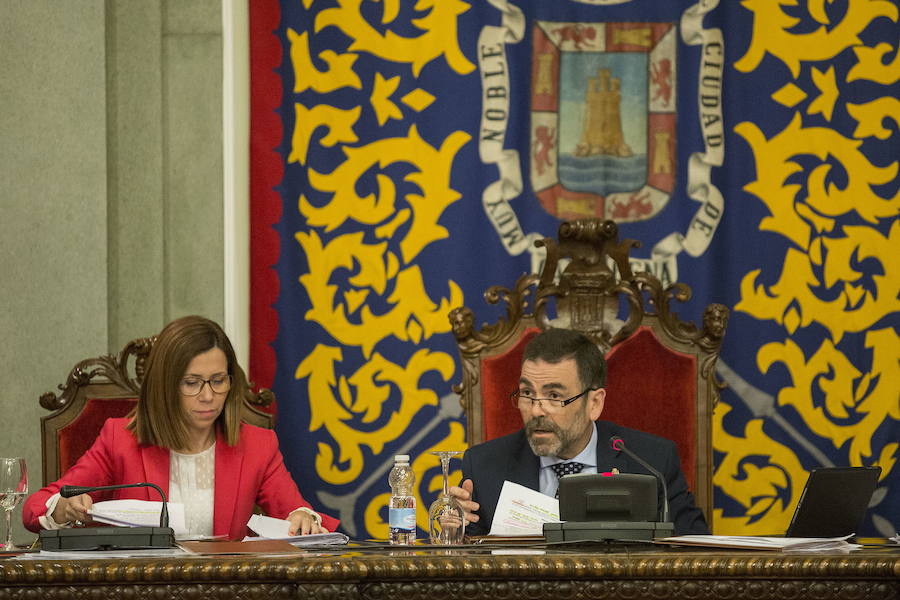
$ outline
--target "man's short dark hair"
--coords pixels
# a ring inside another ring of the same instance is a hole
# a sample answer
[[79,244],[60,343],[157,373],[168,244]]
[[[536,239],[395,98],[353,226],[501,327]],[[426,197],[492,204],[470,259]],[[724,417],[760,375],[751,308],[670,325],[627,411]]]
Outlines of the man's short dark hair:
[[604,387],[606,379],[606,362],[599,348],[585,335],[577,331],[566,329],[549,329],[539,334],[528,343],[524,351],[523,362],[541,360],[554,364],[570,358],[575,360],[577,367],[579,378],[585,387],[595,389]]

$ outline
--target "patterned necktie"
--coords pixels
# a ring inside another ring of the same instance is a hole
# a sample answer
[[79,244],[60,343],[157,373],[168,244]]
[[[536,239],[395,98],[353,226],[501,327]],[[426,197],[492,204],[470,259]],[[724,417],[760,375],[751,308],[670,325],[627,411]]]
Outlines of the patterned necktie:
[[[560,478],[565,475],[580,473],[583,469],[585,465],[579,462],[563,462],[550,465],[551,469],[555,472],[558,478]],[[558,497],[559,493],[558,488],[555,497]]]

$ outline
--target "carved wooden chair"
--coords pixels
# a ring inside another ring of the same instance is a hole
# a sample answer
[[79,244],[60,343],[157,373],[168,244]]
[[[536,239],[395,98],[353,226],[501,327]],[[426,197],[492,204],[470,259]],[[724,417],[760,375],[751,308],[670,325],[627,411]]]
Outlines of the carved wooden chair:
[[[156,337],[132,340],[117,356],[107,355],[82,361],[73,368],[65,384],[58,386],[62,393],[47,392],[40,397],[40,405],[52,413],[41,418],[43,486],[56,480],[81,457],[94,442],[107,418],[127,416],[135,406],[144,372],[144,366]],[[250,424],[271,429],[274,425],[274,416],[256,408],[270,406],[275,398],[271,391],[264,389],[252,397],[245,399],[242,420]]]
[[467,418],[467,442],[472,445],[511,433],[523,427],[520,414],[507,398],[517,386],[524,345],[540,331],[552,327],[578,329],[603,349],[608,363],[607,398],[601,418],[671,439],[677,444],[685,477],[709,523],[712,515],[712,414],[721,386],[713,375],[729,313],[726,306],[712,303],[705,309],[702,327],[680,320],[670,305],[673,299],[683,302],[691,297],[691,289],[680,282],[664,288],[655,276],[646,272],[633,273],[629,263],[630,248],[640,246],[635,240],[618,241],[618,227],[612,220],[586,219],[561,223],[557,239],[546,238],[535,243],[546,248],[546,261],[540,274],[521,275],[513,289],[494,285],[484,293],[489,304],[505,303],[506,317],[476,329],[474,312],[468,307],[455,308],[449,315],[462,359],[463,381],[455,387]]

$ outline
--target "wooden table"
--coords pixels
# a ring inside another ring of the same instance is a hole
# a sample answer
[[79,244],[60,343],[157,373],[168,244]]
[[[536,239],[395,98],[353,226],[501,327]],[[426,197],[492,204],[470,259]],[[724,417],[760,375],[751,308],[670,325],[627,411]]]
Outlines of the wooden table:
[[709,551],[601,546],[539,551],[509,547],[493,550],[458,550],[367,548],[287,556],[192,556],[188,557],[67,560],[24,560],[14,557],[0,561],[0,599],[44,600],[115,598],[141,600],[172,598],[188,600],[228,599],[255,600],[299,599],[444,600],[501,600],[636,599],[675,600],[731,599],[763,600],[900,599],[900,549],[861,550],[847,554],[791,554],[733,551]]

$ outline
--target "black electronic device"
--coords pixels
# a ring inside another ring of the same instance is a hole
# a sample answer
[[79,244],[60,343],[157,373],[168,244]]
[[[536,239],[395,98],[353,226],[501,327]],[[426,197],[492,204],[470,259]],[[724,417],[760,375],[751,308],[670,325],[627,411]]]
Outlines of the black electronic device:
[[864,518],[881,472],[881,467],[840,467],[818,468],[811,471],[786,533],[787,537],[840,537],[857,533]]
[[657,537],[670,537],[674,530],[672,523],[658,521],[658,498],[656,477],[644,474],[586,474],[582,473],[560,477],[559,496],[561,522],[543,524],[543,534],[547,542],[578,541],[635,541],[648,542]]
[[159,527],[98,527],[51,530],[42,530],[39,534],[42,549],[52,551],[83,550],[107,550],[149,548],[169,548],[174,546],[174,532],[168,525],[167,499],[159,486],[146,482],[141,483],[91,487],[71,486],[61,486],[60,495],[66,498],[91,492],[136,487],[151,487],[157,490],[162,499]]
[[[658,537],[668,537],[674,534],[674,525],[669,520],[666,482],[660,473],[645,461],[626,448],[622,439],[614,435],[610,440],[611,446],[618,451],[623,451],[648,470],[652,475],[626,473],[575,474],[562,477],[559,482],[560,523],[545,523],[542,529],[547,542],[600,540],[649,542]],[[662,489],[662,503],[659,499],[657,481]]]
[[560,520],[565,521],[593,522],[604,521],[656,521],[658,514],[658,502],[657,481],[653,476],[642,474],[588,474],[580,473],[562,477],[559,481],[559,500]]

